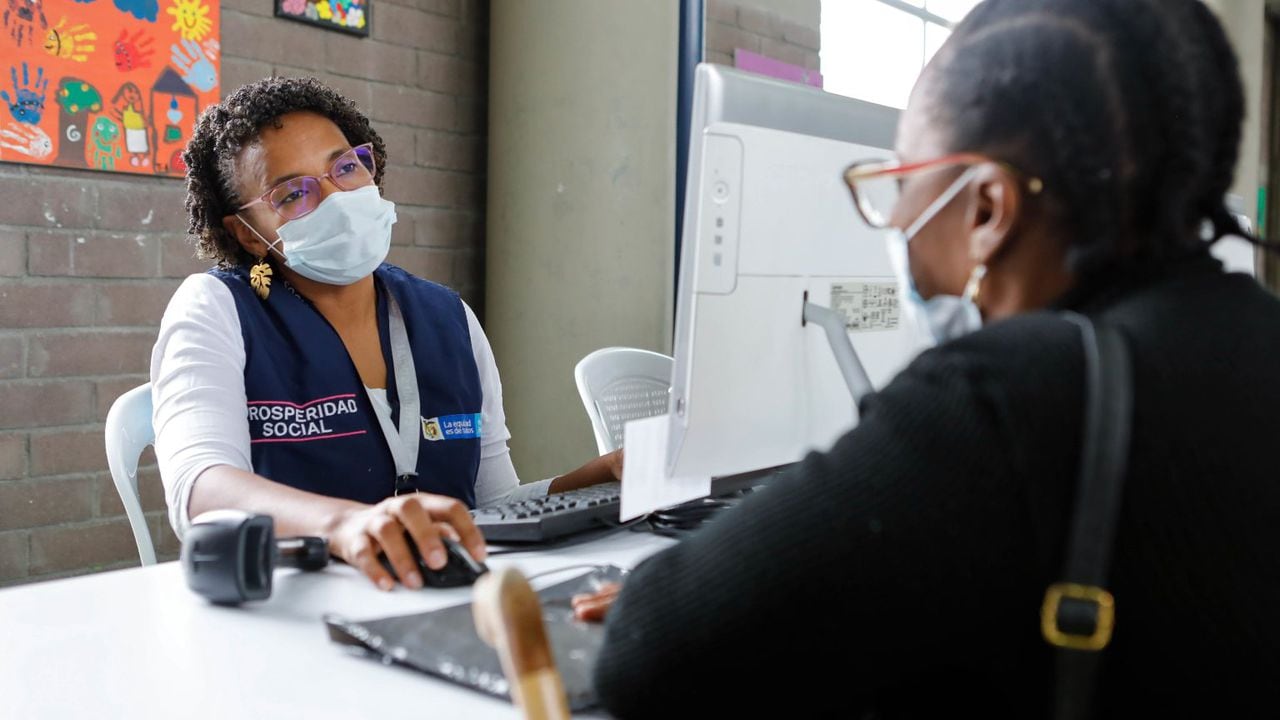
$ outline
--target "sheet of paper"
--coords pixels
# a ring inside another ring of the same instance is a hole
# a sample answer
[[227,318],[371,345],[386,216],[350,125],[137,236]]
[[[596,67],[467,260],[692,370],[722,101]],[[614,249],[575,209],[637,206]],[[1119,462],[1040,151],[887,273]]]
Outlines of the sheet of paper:
[[667,477],[666,464],[670,416],[662,415],[626,423],[624,431],[624,445],[625,449],[620,518],[624,522],[660,509],[666,508],[709,495],[710,489],[710,477]]

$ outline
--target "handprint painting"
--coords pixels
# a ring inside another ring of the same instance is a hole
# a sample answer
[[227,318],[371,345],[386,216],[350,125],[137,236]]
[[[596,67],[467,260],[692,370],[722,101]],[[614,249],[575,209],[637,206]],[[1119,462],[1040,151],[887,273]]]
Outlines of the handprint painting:
[[220,23],[218,0],[0,0],[0,162],[52,165],[92,170],[181,177],[185,170],[180,156],[201,110],[219,99],[220,60],[218,39]]

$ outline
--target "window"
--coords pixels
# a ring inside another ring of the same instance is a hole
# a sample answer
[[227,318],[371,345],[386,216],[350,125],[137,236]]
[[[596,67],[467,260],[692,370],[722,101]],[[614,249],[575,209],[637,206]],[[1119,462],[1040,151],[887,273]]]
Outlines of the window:
[[821,9],[821,69],[827,91],[897,108],[904,108],[916,79],[923,67],[948,37],[953,28],[980,0],[824,0]]

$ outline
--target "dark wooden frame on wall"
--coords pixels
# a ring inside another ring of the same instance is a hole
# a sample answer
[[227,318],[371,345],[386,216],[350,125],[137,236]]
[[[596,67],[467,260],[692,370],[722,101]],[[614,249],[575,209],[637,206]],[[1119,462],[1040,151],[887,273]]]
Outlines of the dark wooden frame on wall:
[[365,17],[365,25],[361,28],[352,28],[326,20],[314,19],[286,12],[284,8],[285,0],[274,0],[274,16],[281,18],[323,29],[361,37],[369,37],[372,28],[373,16],[372,10],[373,0],[361,0]]

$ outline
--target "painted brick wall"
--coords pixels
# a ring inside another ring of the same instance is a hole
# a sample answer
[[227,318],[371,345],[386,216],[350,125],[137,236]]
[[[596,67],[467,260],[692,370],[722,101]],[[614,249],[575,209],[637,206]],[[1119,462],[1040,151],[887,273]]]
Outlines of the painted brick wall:
[[[182,182],[0,164],[0,586],[137,564],[136,548],[106,464],[102,428],[107,411],[121,392],[146,381],[150,349],[167,300],[184,276],[206,269],[187,244]],[[273,0],[222,0],[223,92],[267,75],[315,75],[350,97],[371,117],[388,144],[387,195],[399,205],[391,260],[424,277],[453,286],[481,313],[488,0],[374,0],[372,37],[360,40],[272,17]],[[165,518],[163,492],[149,450],[140,473],[143,502],[162,557],[173,558],[178,546]]]

